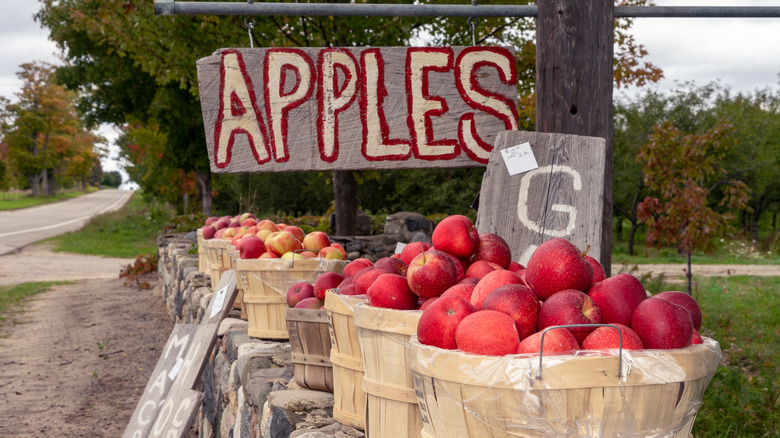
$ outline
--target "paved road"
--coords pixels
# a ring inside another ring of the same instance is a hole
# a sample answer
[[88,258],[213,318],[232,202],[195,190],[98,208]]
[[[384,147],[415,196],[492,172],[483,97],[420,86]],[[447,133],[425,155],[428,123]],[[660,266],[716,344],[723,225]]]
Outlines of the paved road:
[[105,189],[64,201],[24,209],[9,211],[0,211],[0,256],[14,251],[31,243],[64,233],[75,231],[83,227],[92,217],[119,209],[125,205],[132,195],[134,191],[110,189]]

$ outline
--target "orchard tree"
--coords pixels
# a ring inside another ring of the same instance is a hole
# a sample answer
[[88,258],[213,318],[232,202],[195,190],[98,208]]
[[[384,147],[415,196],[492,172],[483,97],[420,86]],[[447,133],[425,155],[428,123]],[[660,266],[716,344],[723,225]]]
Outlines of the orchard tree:
[[[647,196],[638,208],[638,218],[648,226],[647,245],[676,245],[679,251],[685,254],[687,259],[687,292],[691,294],[691,255],[696,251],[712,251],[715,240],[727,234],[730,229],[734,211],[747,208],[748,196],[747,186],[743,182],[728,177],[721,163],[727,152],[733,145],[734,141],[730,134],[732,127],[723,121],[703,134],[685,134],[668,122],[656,127],[648,144],[642,147],[636,159],[642,163],[642,169],[647,187],[658,192],[658,197]],[[723,186],[720,199],[713,199],[713,189],[717,186]]]
[[761,90],[750,95],[740,94],[733,96],[724,90],[717,98],[713,110],[716,114],[728,120],[735,128],[733,135],[737,142],[737,147],[729,151],[724,167],[731,173],[746,183],[750,190],[749,209],[744,210],[744,229],[754,242],[759,241],[759,221],[762,215],[770,213],[772,206],[780,202],[780,126],[780,94],[767,90]]
[[14,103],[6,103],[3,141],[7,144],[10,162],[17,172],[28,180],[33,196],[54,193],[58,184],[69,179],[83,185],[96,161],[97,155],[96,146],[102,139],[86,130],[75,110],[75,94],[52,81],[54,67],[44,63],[27,63],[21,65],[21,69],[17,74],[22,81],[22,89],[17,94],[18,101]]

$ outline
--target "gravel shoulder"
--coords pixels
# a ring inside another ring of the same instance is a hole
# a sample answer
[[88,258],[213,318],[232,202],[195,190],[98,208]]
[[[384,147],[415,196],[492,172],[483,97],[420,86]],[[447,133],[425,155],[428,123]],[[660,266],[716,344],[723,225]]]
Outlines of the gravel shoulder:
[[[145,387],[173,326],[161,298],[151,290],[140,290],[133,286],[125,286],[118,276],[123,260],[50,253],[38,246],[30,246],[17,253],[0,257],[1,284],[35,281],[68,280],[75,283],[55,286],[29,300],[21,310],[10,315],[6,321],[13,321],[0,329],[0,419],[0,437],[114,437],[121,436]],[[155,274],[148,279],[154,286],[158,281]]]

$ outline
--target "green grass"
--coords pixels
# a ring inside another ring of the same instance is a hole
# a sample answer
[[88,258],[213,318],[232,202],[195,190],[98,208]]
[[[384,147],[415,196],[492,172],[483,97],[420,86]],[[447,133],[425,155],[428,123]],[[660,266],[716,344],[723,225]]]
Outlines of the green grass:
[[149,206],[136,193],[128,204],[121,210],[96,217],[80,230],[75,232],[48,239],[47,242],[54,243],[53,251],[123,258],[135,258],[139,255],[146,254],[157,254],[156,239],[165,225],[173,216],[170,210],[157,204]]
[[[692,264],[780,264],[780,232],[772,230],[768,227],[762,230],[760,242],[752,243],[748,239],[737,237],[727,240],[722,239],[715,244],[715,250],[708,254],[701,251],[695,252],[692,256]],[[687,263],[686,255],[671,247],[654,248],[646,245],[645,236],[642,232],[638,232],[634,244],[634,255],[628,255],[626,237],[628,232],[624,230],[624,236],[614,235],[612,258],[612,264],[683,264]]]
[[90,189],[89,191],[79,191],[65,192],[50,196],[43,196],[33,197],[27,194],[19,193],[0,192],[0,211],[7,210],[12,210],[31,207],[44,204],[68,199],[80,196],[91,191]]
[[33,282],[7,286],[0,286],[0,328],[14,321],[8,319],[16,313],[20,313],[19,309],[22,302],[29,297],[48,290],[51,286],[61,284],[67,284],[70,282]]
[[780,373],[780,354],[777,347],[780,332],[780,277],[758,277],[736,276],[724,278],[695,276],[694,296],[701,306],[703,315],[702,334],[718,341],[723,352],[723,360],[707,390],[693,429],[693,436],[698,438],[721,437],[780,437],[780,381],[777,377]]

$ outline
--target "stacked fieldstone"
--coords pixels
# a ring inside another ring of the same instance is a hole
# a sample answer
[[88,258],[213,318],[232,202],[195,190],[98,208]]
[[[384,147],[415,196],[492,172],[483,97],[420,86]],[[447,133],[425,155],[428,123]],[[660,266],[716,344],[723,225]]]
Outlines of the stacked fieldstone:
[[[333,394],[301,388],[293,380],[290,342],[269,341],[248,337],[248,322],[240,319],[240,311],[234,310],[220,325],[217,341],[201,376],[200,388],[203,392],[204,399],[193,426],[199,437],[268,438],[288,437],[319,438],[325,437],[360,438],[364,436],[364,432],[336,422],[332,417]],[[158,275],[162,281],[156,290],[164,300],[174,322],[199,324],[213,295],[209,276],[198,271],[197,245],[195,233],[180,235],[163,235],[158,238]]]

